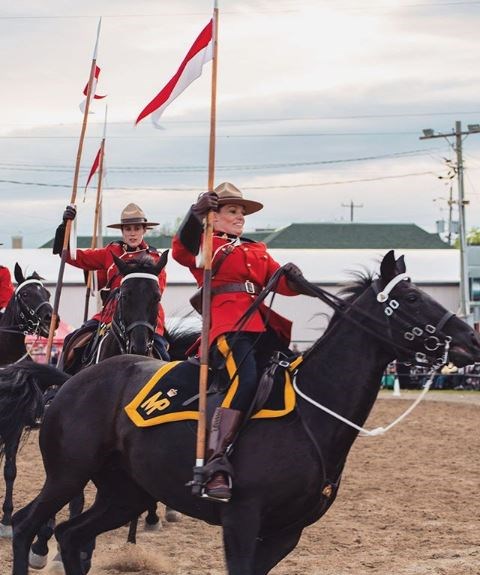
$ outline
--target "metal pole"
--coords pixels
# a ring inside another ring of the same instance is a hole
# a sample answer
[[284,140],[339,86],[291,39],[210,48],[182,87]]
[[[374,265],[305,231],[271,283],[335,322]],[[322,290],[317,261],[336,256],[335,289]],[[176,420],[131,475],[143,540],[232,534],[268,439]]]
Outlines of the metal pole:
[[466,234],[465,211],[464,186],[463,169],[462,140],[462,135],[461,122],[456,120],[455,127],[455,139],[456,143],[455,148],[457,159],[458,191],[459,227],[460,253],[460,310],[462,315],[466,321],[470,321],[470,304],[469,283]]

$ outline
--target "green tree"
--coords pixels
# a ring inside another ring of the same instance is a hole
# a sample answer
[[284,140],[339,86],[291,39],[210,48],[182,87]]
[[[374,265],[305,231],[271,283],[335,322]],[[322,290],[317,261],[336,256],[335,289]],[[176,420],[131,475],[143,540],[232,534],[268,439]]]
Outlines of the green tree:
[[[467,233],[467,245],[480,245],[480,228],[476,227],[470,229]],[[457,237],[454,243],[454,247],[458,249],[460,248],[460,239]]]

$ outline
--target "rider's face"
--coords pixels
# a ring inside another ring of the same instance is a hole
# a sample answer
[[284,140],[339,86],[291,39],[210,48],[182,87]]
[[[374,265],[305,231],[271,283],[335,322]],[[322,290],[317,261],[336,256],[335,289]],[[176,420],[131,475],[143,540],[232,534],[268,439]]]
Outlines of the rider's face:
[[214,212],[214,218],[213,225],[215,231],[222,232],[238,236],[242,235],[245,222],[245,209],[243,206],[231,204],[226,204],[220,208],[218,212]]
[[144,234],[146,230],[146,226],[139,224],[131,224],[127,225],[122,225],[122,236],[124,241],[130,248],[134,248],[138,247],[141,243],[143,239]]

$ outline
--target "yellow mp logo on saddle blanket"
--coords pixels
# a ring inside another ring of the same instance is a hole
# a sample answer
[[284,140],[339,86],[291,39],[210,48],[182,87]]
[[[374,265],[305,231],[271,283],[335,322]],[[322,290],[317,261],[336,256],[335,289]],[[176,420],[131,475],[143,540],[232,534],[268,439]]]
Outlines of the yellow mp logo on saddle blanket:
[[[176,361],[164,364],[154,373],[141,390],[128,405],[124,408],[128,416],[136,426],[141,427],[155,426],[164,423],[185,420],[198,420],[198,392],[199,364],[188,361]],[[295,393],[292,385],[290,371],[278,368],[270,396],[261,410],[252,415],[252,419],[282,417],[293,411],[295,404]]]

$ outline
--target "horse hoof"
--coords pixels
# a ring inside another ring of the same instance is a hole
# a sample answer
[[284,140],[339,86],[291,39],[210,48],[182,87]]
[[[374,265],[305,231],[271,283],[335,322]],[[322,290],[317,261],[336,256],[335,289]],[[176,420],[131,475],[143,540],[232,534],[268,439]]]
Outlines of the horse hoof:
[[1,523],[0,524],[0,538],[12,538],[13,534],[12,527],[11,525],[5,525]]
[[60,553],[59,554],[58,552],[52,560],[48,568],[48,573],[58,575],[65,575],[65,571]]
[[38,555],[32,551],[30,549],[29,556],[29,566],[34,569],[42,569],[46,566],[48,558],[48,555]]
[[163,528],[162,523],[159,519],[156,523],[148,523],[146,520],[144,526],[144,530],[147,531],[151,532],[158,531]]
[[168,508],[166,509],[165,518],[167,522],[169,522],[173,523],[178,522],[181,520],[181,514],[173,509]]

